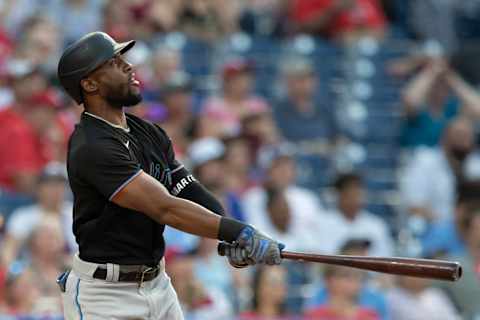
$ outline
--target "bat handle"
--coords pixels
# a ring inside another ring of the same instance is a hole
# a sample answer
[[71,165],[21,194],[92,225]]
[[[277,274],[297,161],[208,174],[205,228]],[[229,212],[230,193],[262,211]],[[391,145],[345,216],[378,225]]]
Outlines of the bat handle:
[[225,256],[226,251],[229,246],[231,246],[232,245],[226,242],[219,242],[217,247],[217,251],[220,256]]

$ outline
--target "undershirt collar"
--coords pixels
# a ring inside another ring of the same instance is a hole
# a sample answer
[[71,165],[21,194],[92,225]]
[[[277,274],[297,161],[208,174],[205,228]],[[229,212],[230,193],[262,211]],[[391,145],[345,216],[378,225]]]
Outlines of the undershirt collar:
[[84,114],[88,115],[92,117],[102,121],[111,126],[115,128],[121,129],[126,132],[128,133],[130,132],[130,128],[129,127],[125,128],[120,125],[117,125],[110,122],[103,118],[93,114],[85,111]]

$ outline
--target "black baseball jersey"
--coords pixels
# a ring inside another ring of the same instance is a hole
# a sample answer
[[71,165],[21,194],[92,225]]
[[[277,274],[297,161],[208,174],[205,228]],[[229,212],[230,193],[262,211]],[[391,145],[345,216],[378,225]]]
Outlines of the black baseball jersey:
[[115,205],[110,199],[143,170],[158,180],[171,192],[175,192],[175,187],[172,182],[172,174],[179,170],[184,170],[175,158],[170,139],[160,127],[132,115],[126,114],[128,130],[112,124],[99,117],[84,112],[69,141],[67,165],[70,185],[74,196],[74,215],[73,230],[79,246],[80,259],[98,263],[135,264],[155,265],[163,257],[165,244],[163,238],[164,225],[159,224],[145,214]]

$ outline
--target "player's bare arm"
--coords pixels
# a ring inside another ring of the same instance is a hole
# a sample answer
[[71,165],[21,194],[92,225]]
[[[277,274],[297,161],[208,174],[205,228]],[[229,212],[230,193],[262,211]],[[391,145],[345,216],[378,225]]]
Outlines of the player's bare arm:
[[113,197],[112,201],[121,206],[138,211],[147,215],[159,223],[171,226],[179,230],[200,236],[216,239],[218,238],[220,223],[222,217],[199,205],[191,201],[183,199],[170,195],[165,187],[152,177],[144,172],[138,175]]

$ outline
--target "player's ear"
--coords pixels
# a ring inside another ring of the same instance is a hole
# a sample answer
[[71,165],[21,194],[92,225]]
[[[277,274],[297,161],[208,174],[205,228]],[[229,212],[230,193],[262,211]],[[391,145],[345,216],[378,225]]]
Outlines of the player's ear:
[[85,93],[90,94],[95,93],[99,89],[97,81],[91,78],[85,78],[80,81],[80,84],[82,88]]

